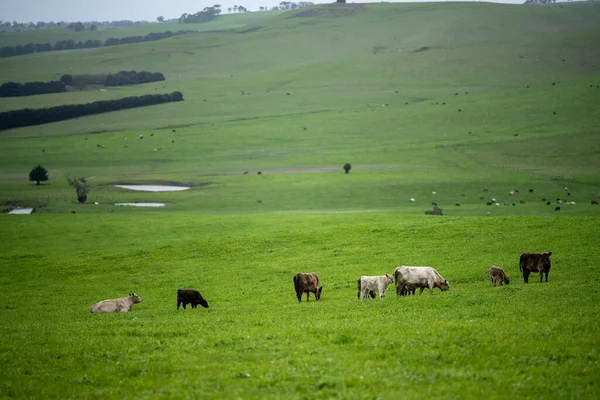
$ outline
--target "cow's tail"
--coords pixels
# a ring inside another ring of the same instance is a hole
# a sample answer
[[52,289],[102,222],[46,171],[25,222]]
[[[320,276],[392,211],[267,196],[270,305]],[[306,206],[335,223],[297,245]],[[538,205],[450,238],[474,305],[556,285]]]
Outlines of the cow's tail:
[[522,274],[523,272],[523,266],[524,260],[524,256],[523,253],[520,257],[519,263],[519,267]]
[[399,273],[399,269],[396,269],[394,272],[394,280],[396,287],[398,287]]
[[294,283],[294,286],[296,294],[298,294],[299,288],[299,279],[297,275],[295,275],[293,279]]
[[361,298],[361,279],[360,277],[357,281],[357,288],[358,292],[357,294],[359,301]]

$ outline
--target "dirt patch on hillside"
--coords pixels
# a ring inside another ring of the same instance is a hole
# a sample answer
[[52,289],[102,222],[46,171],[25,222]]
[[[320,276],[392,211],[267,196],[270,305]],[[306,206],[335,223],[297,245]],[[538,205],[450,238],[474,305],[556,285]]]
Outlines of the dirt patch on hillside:
[[320,17],[325,18],[334,17],[342,17],[352,15],[357,12],[366,11],[366,6],[363,4],[336,4],[327,6],[312,8],[305,10],[300,11],[289,17],[290,18],[299,18]]

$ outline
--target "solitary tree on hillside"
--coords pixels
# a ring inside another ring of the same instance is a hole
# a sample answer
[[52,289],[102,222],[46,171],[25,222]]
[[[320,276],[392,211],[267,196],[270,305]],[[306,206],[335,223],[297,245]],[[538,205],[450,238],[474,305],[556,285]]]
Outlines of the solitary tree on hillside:
[[349,163],[345,163],[347,164],[344,164],[343,169],[344,169],[346,174],[348,174],[351,168],[351,165]]
[[158,18],[157,16],[157,21],[161,23],[164,22],[164,18],[163,16],[159,16]]
[[29,172],[29,181],[35,181],[36,185],[40,185],[40,181],[46,181],[49,179],[48,174],[48,170],[40,165],[39,165],[35,167]]

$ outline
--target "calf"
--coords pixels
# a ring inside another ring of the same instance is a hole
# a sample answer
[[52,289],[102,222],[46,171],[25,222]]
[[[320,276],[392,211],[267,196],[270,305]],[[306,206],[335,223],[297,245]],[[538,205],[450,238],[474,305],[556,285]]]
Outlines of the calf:
[[400,287],[396,287],[396,292],[398,296],[407,296],[412,294],[413,295],[415,294],[416,288],[410,286],[406,283],[405,283]]
[[207,302],[200,293],[199,291],[192,289],[177,289],[177,311],[182,304],[185,311],[187,304],[191,304],[191,308],[197,308],[198,303],[205,308],[210,308]]
[[393,282],[393,276],[389,274],[379,276],[362,276],[357,280],[358,298],[366,301],[370,297],[374,298],[374,292],[377,290],[379,293],[380,299],[383,299],[388,288],[389,284]]
[[501,287],[503,283],[508,284],[510,283],[510,280],[502,268],[494,265],[492,265],[489,270],[488,272],[491,280],[491,284],[495,287],[498,281]]
[[408,289],[414,292],[415,288],[420,288],[420,294],[422,294],[425,288],[429,288],[431,294],[433,292],[433,288],[438,287],[440,290],[445,291],[449,290],[450,286],[447,280],[444,279],[434,268],[426,266],[397,266],[394,272],[394,277],[396,281],[397,293],[402,292],[402,286],[406,284]]
[[548,274],[551,268],[551,251],[546,253],[525,253],[521,254],[520,259],[520,269],[523,275],[524,283],[528,283],[528,279],[531,272],[539,272],[540,278],[540,282],[544,281],[543,280],[543,275],[545,275],[546,282],[548,282]]
[[314,295],[317,301],[321,299],[322,286],[320,286],[319,280],[318,276],[314,273],[299,273],[294,276],[293,280],[296,293],[298,301],[301,302],[303,292],[307,294],[307,303],[309,300],[310,293],[314,293]]
[[97,303],[90,308],[90,312],[94,313],[101,312],[129,312],[134,304],[139,303],[143,301],[138,295],[134,293],[130,293],[128,297],[121,298],[115,299],[104,300]]

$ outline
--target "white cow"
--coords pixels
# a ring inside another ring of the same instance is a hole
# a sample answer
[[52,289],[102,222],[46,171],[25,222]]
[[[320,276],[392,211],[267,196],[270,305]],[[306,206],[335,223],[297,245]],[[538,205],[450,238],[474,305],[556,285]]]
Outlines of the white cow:
[[396,282],[397,294],[405,283],[408,287],[413,289],[420,288],[420,293],[422,294],[425,288],[429,288],[431,294],[433,292],[433,288],[437,287],[444,291],[449,290],[450,286],[447,280],[444,279],[434,268],[427,266],[397,266],[394,272],[394,277]]
[[357,281],[358,294],[358,298],[362,300],[367,300],[372,292],[374,298],[374,291],[378,290],[381,299],[383,299],[387,290],[389,285],[394,281],[393,275],[387,274],[380,276],[361,276]]
[[97,303],[90,308],[90,312],[94,313],[99,312],[129,312],[135,303],[139,303],[143,301],[139,296],[134,293],[130,293],[128,297],[120,298],[116,299],[104,300]]

